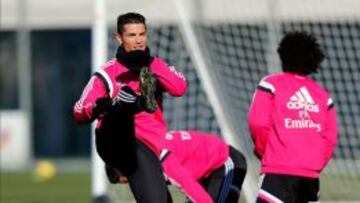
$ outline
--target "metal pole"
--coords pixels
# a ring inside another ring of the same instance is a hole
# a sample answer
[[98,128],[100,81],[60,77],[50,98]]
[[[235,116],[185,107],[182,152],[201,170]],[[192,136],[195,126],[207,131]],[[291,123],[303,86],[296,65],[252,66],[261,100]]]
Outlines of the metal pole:
[[32,132],[33,128],[32,126],[33,122],[32,105],[32,87],[31,66],[31,38],[28,19],[29,19],[28,12],[28,0],[17,0],[17,9],[18,13],[17,18],[18,22],[17,35],[17,56],[18,78],[18,86],[19,104],[19,108],[25,115],[26,119],[28,122],[28,140],[28,144],[29,148],[27,153],[29,153],[29,157],[32,157],[32,153],[30,149],[31,143]]
[[281,22],[278,15],[279,11],[279,1],[277,0],[270,0],[266,3],[268,3],[268,7],[269,17],[267,21],[268,34],[269,38],[269,47],[267,51],[267,55],[268,71],[270,74],[275,73],[281,71],[280,62],[277,55],[277,48],[279,40],[279,38],[281,34]]
[[[92,35],[92,72],[94,72],[100,68],[105,62],[107,57],[107,39],[106,16],[105,14],[106,6],[105,0],[93,0],[93,10],[94,14],[93,18]],[[95,145],[95,127],[93,123],[91,132],[92,142],[91,158],[92,166],[92,194],[94,203],[104,203],[109,202],[107,194],[106,176],[104,168],[104,163],[96,152]]]

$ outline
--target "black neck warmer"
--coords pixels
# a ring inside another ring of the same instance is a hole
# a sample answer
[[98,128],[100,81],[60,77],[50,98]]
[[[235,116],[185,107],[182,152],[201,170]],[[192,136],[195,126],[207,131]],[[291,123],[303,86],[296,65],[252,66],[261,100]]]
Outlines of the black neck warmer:
[[138,74],[143,67],[147,67],[151,64],[152,58],[150,54],[150,51],[148,47],[143,51],[144,50],[136,50],[128,52],[121,46],[117,48],[117,51],[116,56],[117,60],[132,72]]

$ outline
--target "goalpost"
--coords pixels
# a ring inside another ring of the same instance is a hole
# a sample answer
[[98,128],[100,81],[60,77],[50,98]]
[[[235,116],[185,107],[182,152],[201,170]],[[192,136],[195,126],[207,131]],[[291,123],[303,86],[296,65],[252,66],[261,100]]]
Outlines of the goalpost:
[[[185,42],[186,48],[190,55],[190,58],[193,62],[196,68],[198,76],[202,83],[202,86],[205,87],[205,92],[211,106],[218,122],[220,127],[221,134],[228,143],[233,145],[239,149],[245,149],[245,142],[238,141],[239,132],[236,128],[236,124],[231,122],[227,116],[231,111],[222,101],[225,96],[221,88],[216,82],[217,72],[209,71],[208,67],[212,66],[206,58],[210,59],[208,54],[207,56],[206,50],[202,50],[200,46],[200,42],[197,37],[196,32],[192,26],[192,22],[188,15],[186,15],[186,9],[183,3],[177,0],[173,0],[174,4],[179,16],[179,28]],[[247,201],[251,202],[253,197],[256,195],[256,175],[251,171],[255,171],[256,167],[255,167],[252,159],[248,158],[252,156],[251,150],[241,150],[247,158],[248,171],[246,179],[243,186],[243,192]]]
[[[106,0],[93,0],[93,15],[92,38],[92,54],[91,52],[92,60],[92,73],[96,71],[106,62],[107,58],[107,40],[108,42],[107,35],[106,10]],[[95,144],[95,124],[93,123],[91,127],[91,177],[91,186],[92,202],[97,203],[109,203],[107,188],[106,176],[104,168],[104,163],[99,156],[96,151]]]
[[[233,145],[245,154],[249,163],[249,168],[242,193],[242,202],[253,202],[257,191],[258,162],[252,154],[253,146],[247,127],[247,115],[252,95],[260,79],[267,74],[277,72],[281,69],[276,52],[277,44],[285,32],[296,30],[303,30],[311,32],[318,36],[326,54],[326,60],[320,73],[314,76],[334,97],[339,123],[339,141],[333,158],[321,176],[321,202],[329,202],[360,201],[360,194],[356,191],[360,186],[360,96],[360,22],[360,1],[354,0],[252,0],[175,0],[171,1],[161,0],[151,0],[116,1],[108,0],[106,13],[108,38],[108,56],[113,57],[116,47],[114,38],[117,14],[133,11],[141,13],[148,19],[149,43],[152,54],[161,56],[172,65],[185,74],[189,84],[186,96],[179,98],[164,97],[164,112],[170,129],[192,129],[221,134],[227,142]],[[113,202],[133,202],[132,196],[126,186],[107,186],[106,192],[108,192]]]

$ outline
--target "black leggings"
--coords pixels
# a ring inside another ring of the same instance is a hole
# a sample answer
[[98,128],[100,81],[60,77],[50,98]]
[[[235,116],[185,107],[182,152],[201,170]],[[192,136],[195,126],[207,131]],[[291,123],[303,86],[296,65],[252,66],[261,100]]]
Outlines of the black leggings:
[[214,202],[219,203],[225,202],[228,203],[237,203],[239,199],[242,186],[246,173],[247,167],[246,160],[243,154],[234,148],[230,146],[230,157],[233,163],[233,168],[226,176],[225,171],[225,166],[218,169],[211,173],[211,175],[206,178],[201,180],[200,182],[207,191],[214,201]]
[[96,148],[99,155],[107,165],[115,167],[124,175],[128,177],[129,184],[137,203],[167,203],[167,187],[165,179],[162,172],[160,162],[153,152],[144,144],[136,139],[135,138],[133,114],[126,112],[120,111],[106,114],[103,120],[102,127],[96,130]]
[[152,202],[156,203],[161,202],[167,202],[167,186],[163,175],[161,166],[159,161],[152,151],[144,144],[140,142],[137,143],[136,154],[137,158],[138,166],[132,174],[128,178],[129,184],[137,202],[152,203]]

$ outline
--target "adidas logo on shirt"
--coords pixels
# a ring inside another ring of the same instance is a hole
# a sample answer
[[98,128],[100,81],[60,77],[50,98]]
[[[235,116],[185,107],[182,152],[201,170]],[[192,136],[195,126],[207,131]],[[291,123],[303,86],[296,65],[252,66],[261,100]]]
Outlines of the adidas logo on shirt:
[[319,133],[322,129],[321,124],[315,122],[311,119],[311,115],[307,112],[313,112],[318,113],[319,111],[319,107],[314,101],[306,87],[301,87],[300,89],[295,92],[293,96],[292,95],[286,105],[288,109],[293,110],[297,110],[299,115],[299,119],[289,118],[284,118],[284,122],[285,128],[292,129],[302,129],[311,128],[317,130]]
[[294,95],[291,97],[287,103],[287,108],[289,109],[293,109],[297,110],[304,109],[305,111],[314,112],[319,112],[319,107],[314,101],[310,94],[306,88],[307,87],[302,87],[297,91],[296,91]]

